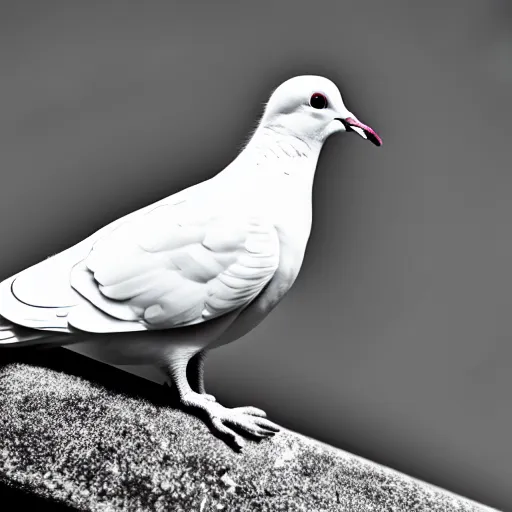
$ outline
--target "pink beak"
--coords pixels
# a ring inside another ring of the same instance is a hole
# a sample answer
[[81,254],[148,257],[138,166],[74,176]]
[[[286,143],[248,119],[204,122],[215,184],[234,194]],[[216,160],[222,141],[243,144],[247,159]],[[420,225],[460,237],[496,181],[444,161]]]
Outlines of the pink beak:
[[[377,146],[382,146],[382,140],[376,132],[370,127],[362,123],[358,120],[352,117],[348,117],[344,119],[337,118],[345,127],[346,131],[353,131],[370,141]],[[359,128],[359,130],[355,130],[351,127]]]

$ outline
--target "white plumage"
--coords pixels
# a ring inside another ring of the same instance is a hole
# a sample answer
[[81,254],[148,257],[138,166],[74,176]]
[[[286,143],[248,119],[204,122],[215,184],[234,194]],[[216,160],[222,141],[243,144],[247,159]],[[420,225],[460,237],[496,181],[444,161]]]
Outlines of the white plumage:
[[[240,448],[244,440],[225,424],[235,424],[256,435],[270,435],[278,428],[264,417],[264,412],[254,408],[225,409],[204,392],[202,372],[206,351],[244,335],[260,322],[277,304],[292,285],[300,269],[311,227],[311,195],[314,173],[322,145],[332,133],[352,130],[380,146],[380,138],[346,109],[336,86],[323,77],[303,76],[288,80],[273,92],[259,125],[246,147],[228,167],[211,179],[161,200],[108,225],[78,244],[0,283],[0,344],[42,343],[59,344],[85,341],[92,346],[100,358],[119,364],[152,363],[164,369],[176,385],[183,403],[206,410],[216,428],[233,439]],[[186,366],[195,366],[197,377],[194,387],[186,380]]]

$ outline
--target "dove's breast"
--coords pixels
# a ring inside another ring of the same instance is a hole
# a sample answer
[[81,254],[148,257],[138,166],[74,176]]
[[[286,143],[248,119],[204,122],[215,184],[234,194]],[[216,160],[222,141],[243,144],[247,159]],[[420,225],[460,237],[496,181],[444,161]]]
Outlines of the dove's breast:
[[300,271],[304,257],[305,251],[311,228],[311,219],[307,207],[301,214],[296,216],[293,223],[284,222],[275,224],[279,240],[279,264],[271,280],[263,290],[238,316],[221,336],[209,346],[213,348],[224,345],[236,340],[249,332],[265,319],[268,314],[276,307],[293,285]]
[[274,277],[280,281],[280,287],[286,292],[292,286],[298,275],[302,265],[311,228],[311,208],[306,207],[301,212],[297,212],[290,218],[276,225],[278,235],[280,244],[280,260],[278,269]]

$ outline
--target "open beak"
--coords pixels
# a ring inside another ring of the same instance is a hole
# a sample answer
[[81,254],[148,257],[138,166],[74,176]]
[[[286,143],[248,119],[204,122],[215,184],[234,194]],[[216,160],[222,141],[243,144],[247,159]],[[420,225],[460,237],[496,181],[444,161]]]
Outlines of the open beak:
[[346,118],[335,118],[338,120],[345,126],[346,131],[353,131],[357,133],[362,137],[370,141],[377,146],[382,146],[382,140],[374,130],[368,126],[362,123],[354,117],[348,117]]

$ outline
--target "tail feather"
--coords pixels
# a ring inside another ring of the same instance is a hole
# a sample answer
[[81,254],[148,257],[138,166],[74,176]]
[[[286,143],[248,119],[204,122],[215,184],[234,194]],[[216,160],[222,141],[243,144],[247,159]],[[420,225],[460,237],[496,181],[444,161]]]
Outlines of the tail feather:
[[62,335],[60,335],[55,332],[45,332],[41,330],[24,327],[11,322],[4,317],[0,315],[0,345],[7,346],[12,345],[23,346],[35,344],[44,344],[47,342],[57,341],[57,338],[62,338]]

